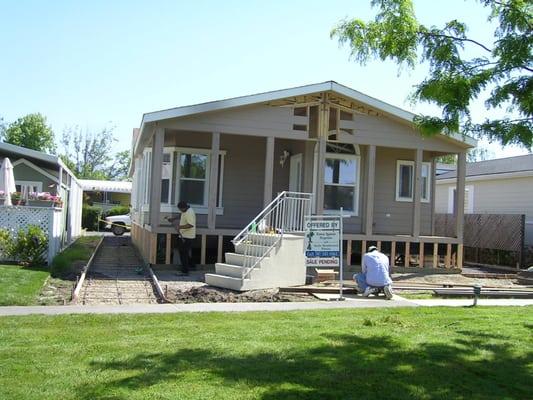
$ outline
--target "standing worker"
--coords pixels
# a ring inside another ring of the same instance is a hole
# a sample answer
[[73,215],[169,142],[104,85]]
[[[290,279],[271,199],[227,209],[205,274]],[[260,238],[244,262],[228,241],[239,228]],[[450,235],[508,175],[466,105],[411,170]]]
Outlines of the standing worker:
[[184,201],[180,201],[177,206],[180,211],[179,224],[177,226],[174,222],[178,220],[178,217],[168,219],[174,226],[178,233],[178,248],[180,256],[183,274],[188,274],[191,267],[192,267],[191,256],[192,246],[193,242],[196,237],[196,218],[194,210]]

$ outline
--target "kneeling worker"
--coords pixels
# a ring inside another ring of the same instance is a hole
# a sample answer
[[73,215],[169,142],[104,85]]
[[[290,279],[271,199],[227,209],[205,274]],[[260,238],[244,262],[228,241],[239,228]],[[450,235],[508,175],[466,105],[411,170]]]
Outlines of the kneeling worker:
[[362,272],[354,276],[360,291],[366,297],[382,288],[387,299],[393,298],[392,281],[389,275],[389,258],[378,250],[376,246],[370,246],[367,253],[362,257]]

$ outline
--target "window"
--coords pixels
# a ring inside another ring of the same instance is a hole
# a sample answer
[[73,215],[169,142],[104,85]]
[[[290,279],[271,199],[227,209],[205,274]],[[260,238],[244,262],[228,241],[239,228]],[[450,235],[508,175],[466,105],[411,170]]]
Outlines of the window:
[[344,211],[351,212],[358,216],[359,168],[359,156],[357,156],[357,149],[354,145],[338,143],[328,143],[324,169],[324,210],[338,210],[342,207]]
[[163,155],[162,173],[161,190],[161,203],[170,204],[171,200],[171,189],[172,167],[172,153],[168,152],[164,152]]
[[[415,165],[414,161],[399,160],[397,161],[396,184],[396,201],[413,201],[414,183],[414,173]],[[421,170],[421,201],[425,202],[429,202],[430,198],[431,184],[431,162],[423,162]]]
[[179,200],[184,200],[192,205],[201,206],[207,206],[208,178],[207,180],[209,164],[209,157],[207,154],[185,153],[181,153],[179,156],[180,163],[179,186]]
[[[474,186],[465,186],[464,205],[464,213],[474,213]],[[456,202],[456,187],[449,187],[448,208],[448,213],[452,214],[455,212]]]

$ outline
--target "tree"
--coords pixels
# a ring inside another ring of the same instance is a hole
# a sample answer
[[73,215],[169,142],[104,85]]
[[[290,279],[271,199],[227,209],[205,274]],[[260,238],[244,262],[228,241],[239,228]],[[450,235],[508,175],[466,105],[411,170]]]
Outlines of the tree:
[[8,143],[20,146],[39,151],[51,153],[55,153],[56,148],[54,138],[54,134],[51,128],[47,123],[45,117],[39,113],[35,113],[33,114],[29,114],[10,124],[5,131],[3,140]]
[[5,135],[6,127],[4,120],[1,116],[0,119],[0,141],[3,141]]
[[119,152],[114,157],[110,151],[112,145],[116,140],[113,135],[113,128],[106,127],[98,132],[94,133],[87,130],[84,131],[77,126],[65,129],[61,141],[64,150],[61,157],[67,166],[78,178],[87,179],[116,180],[125,179],[128,171],[130,158],[128,150]]
[[[351,49],[351,56],[362,65],[374,58],[394,61],[401,67],[412,69],[421,61],[429,64],[429,75],[417,86],[412,96],[413,100],[434,103],[442,109],[442,115],[438,117],[421,115],[414,119],[421,132],[427,134],[461,132],[505,144],[517,144],[531,150],[533,143],[533,9],[530,0],[480,0],[481,4],[488,9],[488,20],[498,22],[491,43],[485,43],[467,36],[467,25],[457,20],[448,21],[442,28],[424,26],[416,18],[411,0],[372,0],[371,5],[380,9],[373,22],[366,22],[356,19],[342,21],[332,31],[330,36],[338,38],[340,44],[348,44]],[[480,122],[472,121],[469,108],[474,100],[485,100],[485,107],[491,112],[500,108],[506,108],[507,114],[504,118],[492,117]],[[466,50],[472,51],[473,56],[466,55]]]

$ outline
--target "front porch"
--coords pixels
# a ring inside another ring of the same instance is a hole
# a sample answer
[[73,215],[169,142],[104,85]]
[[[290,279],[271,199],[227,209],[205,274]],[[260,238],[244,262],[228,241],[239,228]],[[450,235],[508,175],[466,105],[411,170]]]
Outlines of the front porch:
[[[172,250],[175,231],[165,218],[178,213],[176,203],[180,200],[188,201],[197,214],[199,263],[222,262],[230,241],[280,192],[288,190],[313,194],[312,212],[318,214],[337,213],[341,205],[349,215],[344,222],[344,255],[350,263],[355,262],[352,250],[365,248],[371,241],[386,250],[394,261],[401,254],[398,264],[438,268],[462,267],[462,231],[466,151],[451,140],[422,138],[410,128],[391,121],[361,106],[348,103],[339,104],[335,97],[326,93],[309,98],[293,99],[289,102],[279,101],[243,111],[229,110],[226,115],[221,112],[158,122],[152,126],[152,133],[134,159],[134,187],[132,197],[133,239],[146,261],[152,263],[172,263]],[[454,153],[458,159],[457,197],[455,238],[434,236],[435,159],[441,155]]]

